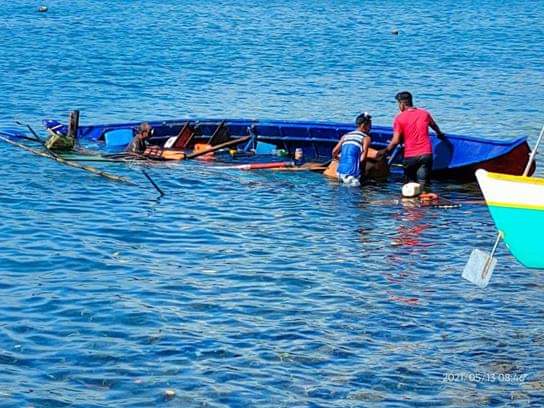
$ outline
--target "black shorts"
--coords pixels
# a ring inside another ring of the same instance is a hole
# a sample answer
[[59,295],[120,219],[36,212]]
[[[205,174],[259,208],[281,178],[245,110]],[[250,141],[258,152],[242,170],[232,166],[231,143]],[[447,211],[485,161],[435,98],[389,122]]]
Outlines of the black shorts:
[[427,155],[424,155],[407,158],[404,159],[404,167],[405,183],[412,182],[422,182],[426,185],[430,183],[430,180],[433,162],[433,158],[431,154]]

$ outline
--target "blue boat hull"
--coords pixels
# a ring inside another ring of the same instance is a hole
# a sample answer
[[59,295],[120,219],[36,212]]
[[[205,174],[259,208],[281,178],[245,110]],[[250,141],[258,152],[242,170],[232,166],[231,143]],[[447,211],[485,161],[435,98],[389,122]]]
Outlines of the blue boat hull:
[[[307,159],[319,161],[329,159],[333,147],[343,134],[353,130],[353,125],[345,123],[297,121],[234,119],[178,119],[163,121],[147,121],[154,128],[154,135],[151,140],[152,144],[163,145],[168,138],[177,134],[186,123],[198,128],[200,135],[195,138],[194,142],[206,142],[222,122],[228,130],[228,136],[233,139],[253,134],[260,141],[274,145],[293,154],[296,148],[302,148]],[[489,171],[517,175],[522,173],[528,159],[529,148],[526,137],[520,137],[504,140],[496,140],[479,137],[448,134],[447,141],[442,141],[432,135],[434,159],[433,170],[433,177],[463,180],[474,180],[474,171],[478,168],[483,168]],[[104,124],[81,126],[78,130],[78,138],[83,142],[103,142],[106,133],[112,130],[137,128],[141,122],[136,123]],[[391,127],[375,126],[372,129],[372,147],[380,149],[386,146],[391,138],[393,132]],[[60,124],[56,121],[44,121],[45,128],[52,128]],[[402,153],[394,159],[393,164],[402,164]]]

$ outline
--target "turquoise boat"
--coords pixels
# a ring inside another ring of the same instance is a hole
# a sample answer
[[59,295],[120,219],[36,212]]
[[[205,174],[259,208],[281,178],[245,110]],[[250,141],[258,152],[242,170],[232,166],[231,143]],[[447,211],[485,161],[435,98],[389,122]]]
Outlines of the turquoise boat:
[[527,268],[544,269],[544,242],[542,235],[544,228],[544,178],[517,176],[489,172],[480,168],[475,174],[492,217],[507,246],[514,257]]

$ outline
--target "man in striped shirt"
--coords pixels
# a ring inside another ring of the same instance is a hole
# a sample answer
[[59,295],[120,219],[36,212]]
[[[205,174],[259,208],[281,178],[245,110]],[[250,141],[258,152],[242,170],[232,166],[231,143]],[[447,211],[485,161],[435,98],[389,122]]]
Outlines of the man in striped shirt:
[[356,123],[357,129],[344,135],[333,149],[332,155],[334,159],[339,159],[337,174],[339,181],[349,186],[360,187],[361,169],[361,164],[366,159],[371,139],[369,132],[371,128],[371,116],[366,112],[359,115],[356,119]]

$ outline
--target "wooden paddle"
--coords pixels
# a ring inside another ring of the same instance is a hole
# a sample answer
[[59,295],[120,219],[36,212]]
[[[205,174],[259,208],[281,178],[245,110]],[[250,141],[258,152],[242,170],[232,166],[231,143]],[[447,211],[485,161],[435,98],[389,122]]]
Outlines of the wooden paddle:
[[212,153],[227,147],[235,146],[248,140],[252,137],[250,136],[245,136],[240,138],[229,141],[194,153],[186,155],[184,159],[193,159],[207,154]]

